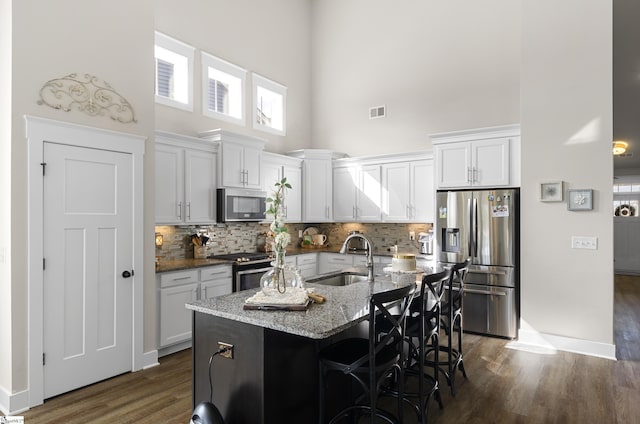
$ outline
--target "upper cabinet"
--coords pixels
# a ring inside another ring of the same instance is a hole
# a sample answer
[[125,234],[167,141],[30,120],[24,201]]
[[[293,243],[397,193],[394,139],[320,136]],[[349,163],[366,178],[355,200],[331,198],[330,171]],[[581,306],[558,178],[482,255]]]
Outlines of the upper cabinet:
[[381,218],[381,165],[366,165],[352,164],[345,166],[334,164],[333,175],[333,217],[335,221],[362,222],[379,222]]
[[[286,178],[291,187],[284,192],[284,209],[285,217],[288,222],[302,222],[302,170],[301,168],[302,160],[300,159],[267,152],[263,152],[262,163],[262,178],[263,189],[270,195],[275,189],[275,183],[280,181],[282,178]],[[267,216],[267,221],[274,218]]]
[[302,159],[302,221],[312,223],[329,222],[333,222],[332,167],[332,160],[344,156],[344,155],[328,150],[318,149],[304,149],[288,153],[288,155]]
[[266,141],[259,138],[241,135],[218,129],[198,134],[203,139],[220,142],[220,154],[218,170],[219,182],[219,187],[247,188],[262,189],[261,179],[262,153]]
[[217,156],[217,144],[190,137],[163,132],[156,132],[155,155],[155,184],[156,188],[155,203],[156,224],[212,223],[216,221],[215,210],[215,200]]
[[436,185],[438,189],[481,187],[516,187],[520,185],[520,130],[519,125],[504,126],[437,134],[431,135],[436,159]]
[[382,221],[387,222],[434,222],[435,197],[434,170],[433,159],[429,157],[419,160],[392,162],[382,164]]

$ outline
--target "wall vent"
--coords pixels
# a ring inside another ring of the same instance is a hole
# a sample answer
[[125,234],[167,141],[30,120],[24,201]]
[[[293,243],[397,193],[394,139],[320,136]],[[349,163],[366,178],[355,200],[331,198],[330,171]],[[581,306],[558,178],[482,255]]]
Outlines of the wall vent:
[[385,105],[381,105],[379,106],[371,107],[369,110],[369,117],[370,119],[374,119],[386,117],[386,107]]

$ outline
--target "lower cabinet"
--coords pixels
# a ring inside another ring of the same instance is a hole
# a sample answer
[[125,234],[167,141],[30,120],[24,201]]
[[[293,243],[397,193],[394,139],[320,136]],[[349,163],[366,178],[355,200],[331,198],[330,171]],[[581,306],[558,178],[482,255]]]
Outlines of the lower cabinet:
[[317,259],[318,255],[315,253],[310,253],[308,254],[304,254],[296,255],[296,265],[301,274],[305,278],[310,278],[315,276],[318,274],[317,269]]
[[157,275],[158,297],[158,348],[164,348],[176,346],[176,348],[165,353],[172,353],[180,349],[190,347],[192,334],[192,324],[191,311],[185,308],[185,304],[199,299],[207,299],[232,292],[232,274],[231,265],[219,265],[210,267],[161,273]]

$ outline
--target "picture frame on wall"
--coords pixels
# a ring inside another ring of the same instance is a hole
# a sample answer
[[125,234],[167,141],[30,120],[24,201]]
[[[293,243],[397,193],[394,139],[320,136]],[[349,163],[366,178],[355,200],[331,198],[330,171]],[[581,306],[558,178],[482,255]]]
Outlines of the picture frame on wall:
[[546,182],[540,184],[539,196],[539,200],[543,202],[563,202],[563,181],[554,181],[552,182]]
[[572,190],[568,190],[567,195],[567,209],[571,211],[584,211],[593,210],[593,189],[574,189]]

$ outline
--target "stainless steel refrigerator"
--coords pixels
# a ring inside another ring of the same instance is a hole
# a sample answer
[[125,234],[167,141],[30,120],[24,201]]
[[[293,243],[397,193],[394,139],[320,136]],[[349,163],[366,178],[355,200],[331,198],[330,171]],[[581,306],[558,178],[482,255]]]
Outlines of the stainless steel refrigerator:
[[467,257],[471,257],[472,261],[464,286],[463,310],[463,326],[465,331],[510,338],[517,338],[517,324],[519,317],[519,189],[493,189],[489,190],[457,191],[438,191],[437,196],[437,217],[436,226],[437,253],[441,263],[455,263],[464,261]]

